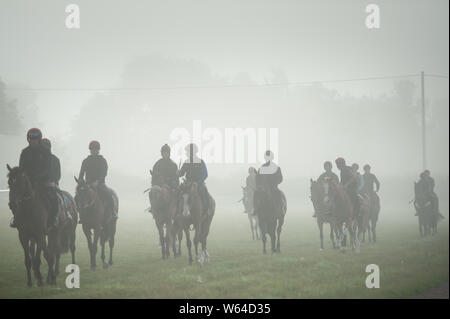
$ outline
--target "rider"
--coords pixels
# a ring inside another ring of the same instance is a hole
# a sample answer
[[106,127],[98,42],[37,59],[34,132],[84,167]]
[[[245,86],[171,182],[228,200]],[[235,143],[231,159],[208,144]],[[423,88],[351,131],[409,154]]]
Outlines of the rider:
[[209,194],[204,181],[208,178],[208,173],[206,165],[204,161],[197,156],[198,148],[196,144],[190,143],[185,147],[185,151],[188,158],[183,164],[181,168],[178,172],[178,176],[181,177],[186,176],[186,183],[196,182],[198,185],[198,191],[204,207],[207,207],[207,214],[210,215],[212,214],[210,207]]
[[[160,150],[162,158],[157,161],[154,165],[152,170],[152,174],[151,187],[156,185],[161,187],[166,185],[173,191],[177,191],[179,184],[178,171],[178,167],[174,161],[170,159],[170,152],[171,150],[169,144],[164,144]],[[151,207],[148,211],[152,212]]]
[[351,167],[347,166],[345,160],[339,156],[335,161],[337,167],[340,171],[340,182],[345,189],[352,203],[352,205],[355,211],[355,215],[359,217],[360,211],[360,204],[358,194],[358,181],[355,174],[353,172]]
[[[326,161],[325,163],[324,161],[324,168],[325,172],[320,175],[317,181],[321,183],[325,182],[327,179],[331,179],[332,180],[336,183],[338,184],[339,182],[339,177],[333,172],[332,171],[332,164],[330,161]],[[327,193],[324,199],[325,202],[328,202],[329,198]],[[316,213],[315,211],[312,217],[317,217]]]
[[439,200],[434,190],[435,184],[435,183],[434,179],[430,176],[430,172],[427,168],[423,173],[424,175],[424,179],[428,188],[428,191],[430,195],[434,213],[441,216],[439,209]]
[[[362,176],[364,180],[364,187],[363,192],[376,201],[379,206],[379,197],[377,194],[380,188],[380,183],[377,178],[374,174],[370,172],[371,168],[370,164],[365,164],[363,168],[364,172]],[[375,190],[374,188],[374,184],[376,188]]]
[[[48,209],[49,215],[48,220],[49,231],[57,226],[57,222],[56,217],[58,208],[57,197],[55,189],[49,185],[51,164],[51,155],[48,149],[41,144],[42,136],[42,132],[37,128],[31,128],[27,133],[27,139],[29,146],[22,150],[19,162],[19,166],[23,169],[30,181],[33,187],[44,201]],[[14,228],[16,227],[14,217],[10,226]],[[10,202],[10,208],[12,205]]]
[[175,189],[179,186],[179,179],[177,174],[178,168],[175,162],[170,159],[170,153],[171,149],[170,149],[169,145],[165,144],[161,148],[161,154],[162,158],[157,161],[154,165],[152,171],[153,172],[152,177],[151,185],[153,186],[157,185],[161,187],[165,184],[169,186],[170,188]]
[[49,182],[53,184],[55,185],[53,186],[59,186],[59,181],[61,177],[61,172],[60,161],[58,157],[51,152],[51,141],[47,138],[43,138],[41,142],[42,145],[50,152],[51,156],[51,165],[49,178]]
[[268,149],[265,153],[264,157],[266,161],[263,165],[259,168],[258,173],[259,174],[265,175],[269,184],[269,187],[274,199],[275,207],[279,207],[281,210],[282,204],[282,192],[278,189],[278,185],[283,181],[283,178],[281,170],[279,166],[273,162],[274,156],[273,152]]
[[100,143],[97,141],[91,141],[89,144],[90,155],[83,160],[80,171],[78,179],[82,181],[85,177],[87,183],[91,184],[97,182],[98,184],[98,190],[100,197],[105,204],[105,212],[112,211],[114,217],[118,218],[115,211],[114,206],[114,201],[111,193],[107,187],[105,183],[105,178],[107,174],[108,169],[108,165],[106,160],[103,156],[99,154],[100,148]]

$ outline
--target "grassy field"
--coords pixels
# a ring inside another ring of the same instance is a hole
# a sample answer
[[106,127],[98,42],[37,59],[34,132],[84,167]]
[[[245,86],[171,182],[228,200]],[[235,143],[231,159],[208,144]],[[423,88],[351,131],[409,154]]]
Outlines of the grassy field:
[[[215,215],[207,247],[212,261],[201,269],[198,265],[189,266],[184,240],[181,257],[162,261],[153,219],[145,213],[132,218],[123,213],[118,222],[114,265],[110,269],[91,272],[89,268],[87,244],[81,229],[77,229],[77,262],[81,270],[81,287],[77,289],[66,289],[64,268],[70,261],[70,254],[63,255],[61,263],[61,273],[56,287],[37,287],[27,288],[23,254],[17,236],[17,231],[8,227],[10,211],[3,208],[0,212],[0,298],[409,298],[449,281],[449,228],[447,220],[439,225],[439,232],[437,236],[421,239],[418,233],[417,221],[411,217],[395,222],[381,218],[378,233],[379,241],[375,244],[364,244],[359,255],[349,252],[342,254],[333,250],[327,234],[324,251],[319,250],[318,231],[314,220],[310,217],[300,217],[299,212],[289,211],[283,231],[281,253],[276,255],[262,255],[262,243],[250,240],[248,221],[244,214],[221,212]],[[365,267],[369,264],[377,264],[380,268],[380,289],[367,289],[365,285]],[[46,274],[47,265],[43,261],[42,272]]]

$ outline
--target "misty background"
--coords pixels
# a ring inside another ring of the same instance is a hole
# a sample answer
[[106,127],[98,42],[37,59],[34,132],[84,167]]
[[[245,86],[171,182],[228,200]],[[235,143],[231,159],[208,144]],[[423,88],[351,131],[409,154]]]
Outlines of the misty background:
[[[342,156],[349,163],[370,164],[381,182],[382,210],[403,210],[412,215],[413,184],[422,170],[420,73],[448,76],[449,40],[448,0],[376,1],[381,10],[381,29],[366,29],[365,22],[367,1],[268,1],[205,1],[46,1],[0,0],[0,189],[7,189],[6,164],[17,165],[21,149],[27,146],[26,131],[31,127],[39,127],[52,142],[52,151],[60,158],[62,167],[61,187],[73,193],[81,162],[88,154],[88,142],[94,139],[99,140],[109,165],[107,184],[118,191],[124,214],[140,214],[148,205],[148,198],[141,193],[149,184],[149,170],[160,156],[160,147],[165,143],[173,144],[168,137],[174,128],[183,127],[192,132],[192,120],[201,120],[203,128],[279,128],[278,158],[284,177],[280,188],[286,192],[289,208],[305,215],[313,214],[309,197],[309,179],[318,177],[323,169],[323,162]],[[448,77],[427,76],[425,80],[428,167],[436,180],[436,191],[441,200],[441,212],[448,217],[449,108]],[[239,201],[249,166],[258,166],[262,163],[242,164],[209,164],[207,186],[218,203],[218,211],[242,211]],[[81,29],[67,29],[65,7],[71,3],[79,4]],[[382,79],[361,80],[370,77],[387,77]],[[0,194],[1,200],[6,202],[6,194]]]

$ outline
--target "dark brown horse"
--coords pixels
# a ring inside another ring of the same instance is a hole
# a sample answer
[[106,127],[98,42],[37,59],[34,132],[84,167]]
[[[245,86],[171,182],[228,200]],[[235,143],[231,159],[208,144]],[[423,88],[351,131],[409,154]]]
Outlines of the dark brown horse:
[[369,242],[371,242],[375,243],[376,241],[376,227],[380,210],[380,200],[376,192],[372,192],[366,194],[369,204],[369,213],[367,227],[363,234],[363,238],[362,240],[364,243],[365,239],[365,233],[367,229],[368,234],[368,238]]
[[263,245],[263,254],[267,254],[266,245],[266,235],[268,234],[271,239],[271,249],[272,253],[280,253],[280,237],[286,211],[287,211],[287,202],[283,192],[281,192],[282,200],[281,208],[276,206],[271,189],[269,187],[267,179],[264,174],[256,174],[256,190],[254,194],[254,207],[255,213],[258,217],[261,234],[261,237]]
[[[75,200],[79,210],[83,231],[87,239],[90,256],[90,269],[95,272],[96,268],[96,259],[97,249],[99,238],[101,242],[102,251],[101,256],[104,269],[113,264],[113,249],[115,241],[116,224],[117,220],[114,217],[114,212],[110,211],[106,211],[104,202],[100,197],[98,191],[98,184],[96,183],[91,184],[75,177],[77,183]],[[110,254],[108,263],[106,263],[104,250],[106,241],[109,241]],[[117,214],[118,211],[118,196],[110,189],[115,202],[114,209]]]
[[[155,223],[158,229],[162,254],[162,259],[167,259],[170,255],[170,246],[173,242],[174,257],[178,256],[178,253],[175,249],[175,238],[173,227],[173,222],[176,211],[178,201],[177,198],[176,190],[171,190],[167,184],[163,183],[163,187],[155,185],[149,189],[149,198]],[[155,174],[150,170],[152,176]]]
[[420,236],[436,235],[437,231],[437,224],[440,219],[439,214],[433,209],[432,196],[428,189],[428,185],[424,181],[414,182],[415,199],[414,197],[414,206],[418,215]]
[[43,282],[40,270],[41,259],[41,251],[43,253],[48,265],[48,269],[47,284],[56,284],[56,275],[54,270],[57,241],[57,237],[55,231],[48,236],[49,245],[47,247],[46,236],[48,232],[47,227],[47,223],[49,214],[46,206],[41,196],[32,186],[30,181],[25,173],[21,168],[17,167],[12,168],[7,164],[8,174],[8,183],[10,191],[10,203],[16,223],[20,241],[24,251],[27,274],[27,286],[32,287],[31,267],[37,280],[38,286],[42,286]]
[[313,181],[315,180],[310,179],[310,184],[311,200],[313,204],[314,209],[320,234],[320,249],[323,250],[323,224],[326,223],[330,224],[330,238],[332,242],[333,248],[337,248],[336,247],[334,236],[336,230],[336,222],[334,217],[331,212],[332,199],[330,195],[328,194],[329,190],[329,186],[327,182]]
[[329,184],[334,203],[332,206],[332,213],[336,221],[336,230],[338,238],[337,245],[343,253],[345,250],[345,238],[347,233],[351,234],[350,235],[350,239],[353,249],[359,252],[359,242],[356,235],[356,231],[357,223],[356,219],[354,215],[354,210],[352,204],[348,195],[346,191],[342,185],[336,183],[333,179],[328,179]]
[[56,255],[55,274],[58,275],[59,273],[60,258],[61,254],[68,252],[70,249],[72,261],[72,264],[75,264],[75,253],[76,229],[78,222],[78,213],[75,201],[71,194],[63,190],[59,190],[58,195],[58,213],[61,226],[58,229],[59,246],[56,251]]
[[[199,192],[199,187],[197,183],[191,183],[183,182],[180,186],[180,192],[178,208],[178,212],[175,217],[175,226],[174,233],[179,235],[179,240],[181,240],[181,231],[184,231],[186,239],[186,244],[188,249],[189,259],[189,264],[192,264],[193,260],[191,251],[192,243],[190,237],[191,224],[195,233],[193,241],[194,241],[196,260],[202,265],[209,262],[209,255],[207,251],[207,238],[212,220],[215,212],[215,200],[209,195],[210,214],[207,213],[207,209],[203,205]],[[198,245],[200,242],[202,250],[200,257],[198,253]]]

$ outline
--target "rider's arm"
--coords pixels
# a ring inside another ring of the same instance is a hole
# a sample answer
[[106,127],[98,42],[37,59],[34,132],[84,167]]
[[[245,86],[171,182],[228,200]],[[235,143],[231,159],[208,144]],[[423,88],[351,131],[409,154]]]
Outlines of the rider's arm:
[[187,166],[186,162],[184,163],[183,164],[181,168],[178,172],[178,176],[181,177],[185,175],[186,173]]
[[203,183],[207,178],[208,177],[208,173],[206,165],[204,161],[202,159],[201,161],[202,175],[199,181],[199,183]]
[[279,166],[278,168],[275,175],[274,181],[276,184],[276,185],[280,184],[283,180],[282,171],[281,173],[281,169]]
[[103,183],[105,183],[105,178],[107,175],[108,169],[108,165],[106,159],[103,158],[103,164],[104,162],[102,169],[102,171],[100,177],[101,180],[99,180]]
[[374,176],[374,181],[376,185],[376,191],[378,192],[380,188],[380,183],[375,175]]

